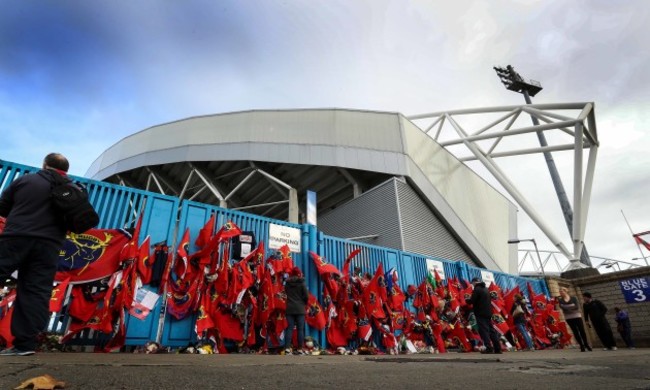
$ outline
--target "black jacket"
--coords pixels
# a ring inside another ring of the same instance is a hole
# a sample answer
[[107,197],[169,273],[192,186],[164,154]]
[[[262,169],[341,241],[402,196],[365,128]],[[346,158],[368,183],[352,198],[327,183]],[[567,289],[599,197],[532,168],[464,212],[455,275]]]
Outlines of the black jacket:
[[596,299],[592,299],[591,302],[583,304],[583,310],[586,322],[589,322],[590,318],[592,322],[608,321],[605,316],[607,311],[607,307],[600,301]]
[[308,291],[303,277],[291,277],[286,281],[285,290],[287,297],[287,304],[286,315],[305,315],[305,306],[308,301]]
[[60,245],[64,242],[66,232],[62,219],[53,208],[50,196],[51,192],[51,183],[48,175],[57,174],[46,170],[42,170],[37,173],[25,175],[15,180],[5,189],[0,197],[0,216],[6,217],[6,225],[1,237],[30,237],[50,240]]
[[484,282],[480,282],[475,285],[470,301],[472,305],[475,316],[485,318],[492,318],[492,303],[490,295],[488,290]]

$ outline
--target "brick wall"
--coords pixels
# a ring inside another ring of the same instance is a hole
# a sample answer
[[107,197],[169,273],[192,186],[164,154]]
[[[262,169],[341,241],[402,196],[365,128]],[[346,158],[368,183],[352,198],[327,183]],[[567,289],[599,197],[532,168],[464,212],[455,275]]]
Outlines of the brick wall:
[[[646,302],[632,303],[626,303],[618,281],[642,277],[650,278],[650,267],[645,267],[623,271],[574,279],[566,279],[551,277],[547,277],[547,283],[552,297],[559,296],[559,287],[567,287],[571,296],[576,296],[581,304],[583,303],[582,292],[590,292],[593,298],[602,301],[608,308],[607,317],[614,334],[618,348],[625,347],[624,342],[616,330],[615,314],[614,307],[618,307],[628,312],[632,323],[632,339],[637,347],[650,347],[650,296]],[[602,347],[601,343],[593,329],[586,328],[590,343],[596,347]]]

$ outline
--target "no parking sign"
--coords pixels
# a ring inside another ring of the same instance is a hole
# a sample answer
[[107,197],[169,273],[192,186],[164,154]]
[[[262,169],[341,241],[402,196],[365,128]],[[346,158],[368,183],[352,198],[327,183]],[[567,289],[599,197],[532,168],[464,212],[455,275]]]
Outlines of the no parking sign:
[[625,298],[626,303],[634,303],[645,302],[650,301],[650,279],[646,277],[639,277],[641,278],[636,278],[624,280],[619,281],[620,286],[622,291]]

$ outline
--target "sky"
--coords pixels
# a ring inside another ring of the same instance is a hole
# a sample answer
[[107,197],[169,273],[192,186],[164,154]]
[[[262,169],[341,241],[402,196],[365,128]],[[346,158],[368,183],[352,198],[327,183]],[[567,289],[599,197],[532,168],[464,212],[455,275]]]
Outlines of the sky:
[[[69,157],[72,174],[82,176],[102,152],[122,138],[151,126],[193,116],[254,109],[343,108],[397,112],[407,116],[453,109],[523,104],[522,95],[505,90],[491,67],[510,64],[524,77],[539,80],[545,88],[534,99],[534,103],[595,102],[600,145],[585,241],[590,255],[642,264],[642,254],[632,238],[622,210],[634,232],[650,230],[649,190],[650,144],[648,104],[650,100],[650,53],[645,42],[650,33],[650,3],[642,0],[544,1],[408,1],[404,0],[204,1],[133,1],[119,0],[71,1],[0,0],[0,159],[39,167],[44,155],[55,150]],[[565,243],[571,243],[549,180],[536,180],[547,171],[539,155],[519,168],[512,163],[513,179],[530,196]],[[520,211],[518,236],[536,239],[541,250],[555,249]],[[560,156],[557,163],[568,191],[572,180],[565,160]]]

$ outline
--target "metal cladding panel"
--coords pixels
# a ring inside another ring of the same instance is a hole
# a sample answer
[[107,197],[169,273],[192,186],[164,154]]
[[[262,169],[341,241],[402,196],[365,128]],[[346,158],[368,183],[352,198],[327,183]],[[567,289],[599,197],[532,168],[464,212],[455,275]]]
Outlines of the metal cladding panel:
[[[164,160],[158,163],[199,160],[222,160],[218,150],[204,155],[188,152],[192,147],[227,148],[233,145],[262,145],[266,148],[281,144],[291,146],[289,153],[282,156],[291,156],[295,161],[279,161],[309,163],[310,150],[299,147],[307,145],[372,151],[379,154],[371,154],[372,164],[367,163],[368,168],[383,167],[386,159],[382,154],[402,154],[404,149],[399,114],[389,113],[332,109],[316,110],[268,111],[256,111],[233,113],[191,118],[151,127],[123,139],[106,150],[89,168],[87,175],[105,177],[109,169],[114,173],[145,165],[136,156],[162,155]],[[180,155],[174,150],[185,150]],[[336,165],[332,162],[323,165]],[[240,160],[247,157],[239,155]],[[334,152],[327,155],[334,156]]]
[[318,228],[328,235],[345,238],[377,235],[377,239],[363,240],[374,245],[397,249],[402,249],[396,194],[392,179],[382,184],[341,206],[318,218]]
[[404,250],[409,252],[416,253],[453,260],[460,260],[472,265],[476,265],[472,260],[470,255],[465,250],[443,222],[437,217],[429,207],[408,184],[396,179],[402,234],[404,241]]
[[[407,152],[417,168],[444,200],[447,205],[458,217],[462,223],[458,225],[460,230],[466,229],[476,240],[480,246],[498,266],[503,271],[517,271],[510,269],[509,250],[507,242],[511,229],[510,222],[511,202],[455,157],[440,146],[421,130],[406,120],[402,122]],[[418,176],[416,172],[410,172],[412,177]],[[471,248],[475,253],[481,250],[477,248]]]

